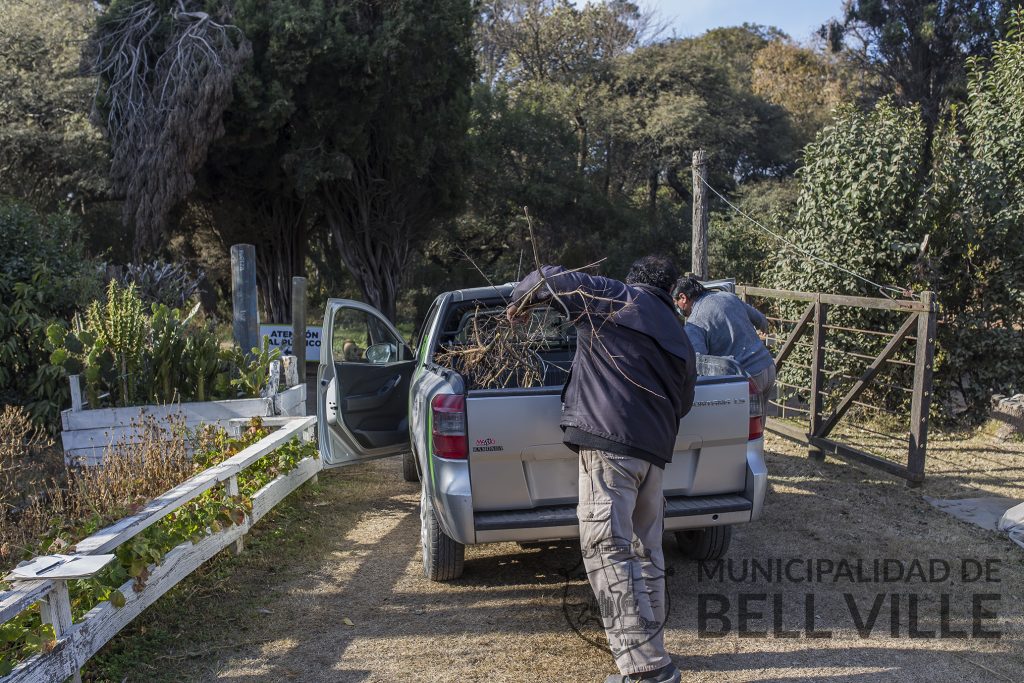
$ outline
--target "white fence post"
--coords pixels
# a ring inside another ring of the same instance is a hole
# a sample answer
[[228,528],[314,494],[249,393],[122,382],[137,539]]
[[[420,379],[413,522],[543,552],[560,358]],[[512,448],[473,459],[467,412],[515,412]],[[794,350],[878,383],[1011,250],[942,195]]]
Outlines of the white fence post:
[[[46,597],[39,603],[41,616],[43,622],[52,626],[54,632],[55,640],[59,641],[69,636],[73,623],[73,619],[68,588],[65,580],[54,580],[54,585]],[[73,683],[81,683],[82,679],[78,669],[77,657],[75,660],[75,666],[76,670],[72,677]]]
[[[231,475],[226,483],[228,495],[234,498],[239,495],[239,491],[237,475]],[[243,536],[239,536],[239,538],[232,543],[232,552],[236,555],[241,554],[244,548]]]

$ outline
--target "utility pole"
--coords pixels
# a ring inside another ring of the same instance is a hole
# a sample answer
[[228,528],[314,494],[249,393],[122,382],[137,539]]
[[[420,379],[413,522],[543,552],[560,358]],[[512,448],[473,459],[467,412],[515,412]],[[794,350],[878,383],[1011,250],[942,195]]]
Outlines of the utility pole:
[[693,201],[692,210],[692,247],[691,270],[701,280],[707,279],[709,274],[708,255],[708,227],[709,217],[707,187],[707,156],[704,150],[693,151],[692,164]]

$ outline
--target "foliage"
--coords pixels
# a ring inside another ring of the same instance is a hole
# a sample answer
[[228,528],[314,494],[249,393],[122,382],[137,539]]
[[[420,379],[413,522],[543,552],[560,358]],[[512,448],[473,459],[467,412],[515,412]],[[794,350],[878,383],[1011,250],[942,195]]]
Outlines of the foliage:
[[[163,438],[144,440],[142,445],[123,445],[105,453],[105,467],[92,469],[75,478],[70,489],[56,492],[47,519],[48,525],[30,554],[53,552],[66,548],[70,540],[83,538],[141,507],[146,501],[197,473],[223,462],[270,433],[256,417],[240,438],[231,438],[221,430],[206,426],[194,435],[195,451],[191,457],[186,454],[182,432],[169,446]],[[207,536],[243,523],[252,508],[252,496],[273,480],[290,472],[304,459],[318,456],[316,444],[295,438],[257,461],[238,474],[239,496],[230,496],[222,484],[201,494],[114,550],[116,561],[93,578],[68,582],[74,619],[79,619],[101,602],[110,601],[116,608],[125,605],[123,590],[127,582],[136,593],[144,589],[154,565],[159,565],[169,551],[185,543],[197,543]],[[26,658],[53,646],[53,631],[40,623],[38,610],[28,610],[4,624],[0,647],[0,667],[10,668]]]
[[9,0],[0,4],[0,102],[0,194],[22,198],[37,206],[53,209],[61,202],[70,201],[77,206],[103,196],[107,190],[105,148],[101,135],[88,122],[88,104],[93,88],[89,79],[78,71],[80,46],[96,13],[93,4],[72,0]]
[[[730,207],[711,213],[709,223],[709,234],[714,236],[709,241],[709,260],[712,278],[731,277],[739,283],[763,285],[766,271],[786,248],[782,243],[760,230],[746,218]],[[740,211],[784,237],[791,229],[799,188],[795,178],[788,177],[783,179],[768,178],[742,184],[730,200]]]
[[787,39],[778,38],[772,40],[754,55],[751,67],[751,85],[753,92],[770,102],[785,109],[791,119],[798,146],[802,147],[813,140],[818,131],[829,122],[836,107],[855,98],[862,87],[856,81],[864,76],[853,71],[847,61],[838,56],[799,45]]
[[185,263],[169,263],[159,259],[137,264],[130,263],[121,270],[115,278],[123,285],[134,284],[139,297],[147,304],[157,303],[173,308],[185,308],[197,294],[205,275],[201,269],[194,273]]
[[252,349],[248,355],[235,347],[219,350],[213,328],[197,320],[198,303],[187,316],[162,304],[152,304],[148,313],[133,284],[123,287],[113,280],[109,283],[106,302],[93,301],[84,319],[76,317],[70,332],[55,322],[46,331],[51,350],[51,363],[71,374],[80,374],[84,381],[84,390],[91,408],[103,406],[105,396],[111,406],[129,406],[152,403],[259,396],[269,377],[269,364],[280,357],[279,349]]
[[940,352],[936,364],[945,401],[953,411],[977,420],[985,414],[992,393],[1014,394],[1024,386],[1024,247],[1024,104],[1024,13],[1017,11],[1010,17],[1010,40],[996,42],[991,60],[971,61],[967,104],[955,110],[936,135],[931,185],[922,210],[931,241],[923,273],[931,288],[939,293],[947,323],[939,327]]
[[993,42],[999,38],[1011,8],[1021,6],[1020,0],[853,0],[846,4],[843,21],[834,21],[822,28],[835,50],[843,49],[859,70],[876,75],[875,95],[895,94],[899,103],[919,105],[927,130],[931,131],[939,121],[945,104],[965,100],[967,79],[966,64],[969,57],[991,55]]
[[194,174],[205,159],[210,143],[222,133],[221,116],[231,99],[233,79],[252,52],[249,44],[230,23],[230,4],[219,2],[207,4],[198,0],[123,0],[113,2],[98,22],[91,46],[93,69],[100,79],[95,103],[99,121],[111,144],[111,180],[115,191],[124,195],[123,221],[135,228],[134,256],[145,254],[162,243],[164,226],[170,211],[194,189]]
[[49,365],[45,348],[46,328],[56,320],[66,319],[100,290],[100,277],[96,265],[86,257],[80,241],[77,222],[67,212],[41,213],[20,202],[0,199],[0,242],[5,246],[0,252],[0,404],[24,405],[35,423],[52,430],[56,428],[60,409],[67,402],[68,390],[61,372]]
[[[953,110],[948,120],[937,130],[928,155],[925,145],[925,123],[915,107],[898,107],[884,99],[868,114],[846,107],[806,151],[792,239],[805,250],[880,283],[937,292],[944,319],[939,327],[936,363],[936,407],[945,418],[980,419],[987,412],[991,394],[1019,392],[1024,374],[1024,293],[1020,284],[1024,279],[1024,151],[1024,14],[1012,14],[1009,40],[995,42],[992,59],[971,61],[967,103]],[[770,281],[784,288],[878,295],[871,286],[836,268],[822,266],[790,250],[770,269]],[[860,338],[861,353],[871,353],[872,343]],[[864,314],[846,322],[869,322],[872,317]]]

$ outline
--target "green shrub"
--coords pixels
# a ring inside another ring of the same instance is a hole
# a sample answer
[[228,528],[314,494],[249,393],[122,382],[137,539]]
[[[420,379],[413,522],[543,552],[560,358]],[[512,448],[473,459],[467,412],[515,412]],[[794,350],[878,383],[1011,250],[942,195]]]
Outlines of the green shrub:
[[194,274],[184,263],[168,263],[159,259],[147,263],[129,264],[115,277],[123,285],[134,284],[142,300],[148,304],[157,303],[172,308],[186,308],[196,295],[205,275],[201,269]]
[[212,326],[197,320],[198,304],[187,315],[161,304],[152,304],[148,313],[133,284],[123,287],[116,280],[109,282],[106,301],[92,301],[84,317],[75,317],[70,332],[56,322],[47,329],[52,366],[82,377],[89,406],[94,408],[106,405],[123,406],[181,401],[257,397],[267,384],[270,363],[280,357],[279,349],[253,349],[247,354],[236,348],[219,349]]
[[74,216],[65,212],[43,214],[22,203],[7,199],[0,199],[0,309],[0,404],[23,405],[35,422],[53,432],[58,428],[60,408],[69,401],[67,382],[60,370],[50,365],[46,348],[46,328],[56,321],[68,319],[87,302],[101,291],[101,275],[96,264],[86,257]]

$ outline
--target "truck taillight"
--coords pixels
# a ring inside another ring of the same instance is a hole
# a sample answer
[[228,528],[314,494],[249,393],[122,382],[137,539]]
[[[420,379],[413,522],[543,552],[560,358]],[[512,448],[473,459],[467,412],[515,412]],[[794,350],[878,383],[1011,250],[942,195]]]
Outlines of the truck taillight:
[[763,435],[765,410],[762,404],[762,396],[753,380],[748,378],[749,402],[749,417],[748,440],[760,439]]
[[456,459],[465,459],[468,455],[468,441],[466,428],[465,399],[464,395],[438,394],[431,399],[432,419],[432,441],[434,453],[440,457]]

